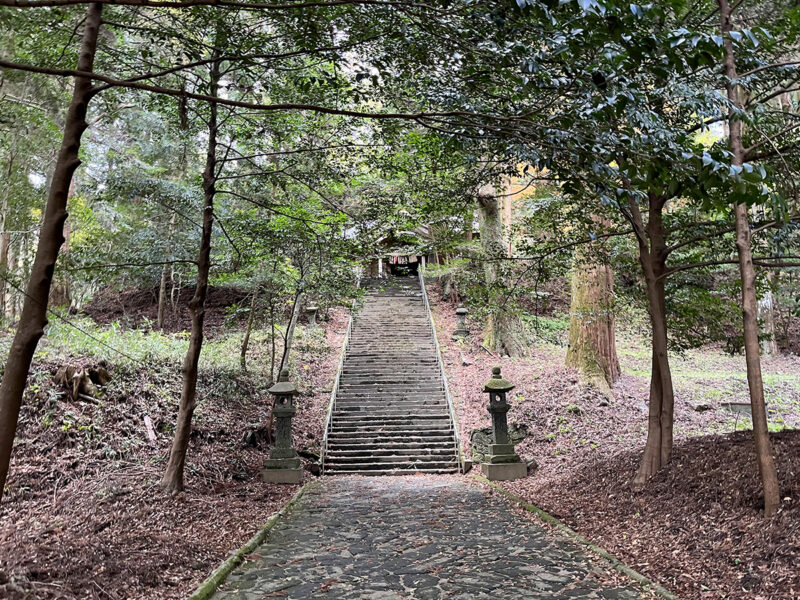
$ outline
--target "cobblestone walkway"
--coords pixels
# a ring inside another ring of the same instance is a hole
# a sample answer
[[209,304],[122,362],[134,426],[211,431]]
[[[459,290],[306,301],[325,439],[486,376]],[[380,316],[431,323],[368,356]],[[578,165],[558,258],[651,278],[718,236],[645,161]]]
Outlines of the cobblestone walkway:
[[265,543],[228,580],[213,600],[254,600],[267,598],[428,599],[448,598],[469,599],[615,599],[634,600],[646,597],[632,585],[625,587],[601,582],[614,580],[603,561],[589,559],[578,546],[529,521],[502,499],[488,494],[482,487],[454,476],[416,476],[400,477],[349,477],[327,478],[313,485],[272,531]]

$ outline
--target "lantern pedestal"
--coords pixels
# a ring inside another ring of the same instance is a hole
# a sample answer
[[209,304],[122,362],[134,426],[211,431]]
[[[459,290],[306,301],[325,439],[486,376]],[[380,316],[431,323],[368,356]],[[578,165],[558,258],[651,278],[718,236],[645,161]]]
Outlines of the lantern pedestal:
[[291,446],[291,419],[295,412],[293,407],[289,410],[276,406],[275,411],[276,423],[276,446],[271,450],[269,458],[265,461],[261,479],[268,483],[285,484],[293,484],[300,483],[303,477],[301,462],[296,452]]
[[309,306],[305,309],[308,319],[308,323],[310,328],[315,328],[317,325],[316,318],[318,310],[318,306]]
[[462,304],[456,309],[457,323],[457,327],[452,335],[452,339],[456,341],[467,338],[469,334],[466,324],[466,317],[469,311]]
[[493,464],[502,463],[520,462],[521,460],[519,456],[514,452],[514,448],[512,444],[489,444],[489,454],[486,458],[486,461]]

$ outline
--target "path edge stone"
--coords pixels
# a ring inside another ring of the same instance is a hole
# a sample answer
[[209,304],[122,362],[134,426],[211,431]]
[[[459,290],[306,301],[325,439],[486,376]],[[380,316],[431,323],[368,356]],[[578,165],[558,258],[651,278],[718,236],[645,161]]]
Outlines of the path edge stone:
[[561,521],[540,508],[506,490],[499,485],[478,474],[472,474],[471,477],[497,491],[506,498],[519,505],[527,511],[536,515],[543,521],[554,527],[579,544],[587,548],[607,561],[613,569],[623,574],[638,583],[643,589],[651,591],[664,600],[681,600],[679,597],[657,583],[635,570],[607,551],[593,542],[582,536]]
[[316,481],[312,480],[303,485],[280,509],[268,517],[264,525],[240,548],[231,552],[229,557],[218,566],[195,590],[186,600],[208,600],[216,592],[218,587],[226,580],[230,573],[244,561],[246,555],[251,553],[264,542],[278,521],[304,494]]

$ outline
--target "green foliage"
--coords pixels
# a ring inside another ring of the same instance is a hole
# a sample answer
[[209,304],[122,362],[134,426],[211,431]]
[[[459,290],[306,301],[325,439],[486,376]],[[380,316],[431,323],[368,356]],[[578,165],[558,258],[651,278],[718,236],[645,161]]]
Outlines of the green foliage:
[[568,343],[570,320],[569,315],[558,316],[554,317],[536,316],[525,314],[523,317],[523,321],[529,329],[536,340],[546,343],[560,346],[564,346]]

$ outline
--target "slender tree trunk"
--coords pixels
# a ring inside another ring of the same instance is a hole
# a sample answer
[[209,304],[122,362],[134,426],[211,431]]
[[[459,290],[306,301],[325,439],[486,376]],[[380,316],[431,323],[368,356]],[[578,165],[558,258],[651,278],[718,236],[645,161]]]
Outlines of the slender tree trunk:
[[613,275],[610,266],[601,264],[590,264],[579,257],[573,267],[571,294],[569,346],[566,357],[566,364],[577,369],[591,385],[607,393],[621,375],[620,367],[615,344],[615,329]]
[[[282,373],[284,369],[288,369],[289,359],[293,341],[295,327],[299,317],[300,307],[300,300],[303,293],[302,288],[305,275],[303,272],[301,277],[295,297],[291,316],[284,338],[284,349],[279,369],[278,374]],[[271,438],[272,432],[274,421],[274,411],[276,398],[273,397],[268,426],[268,431]]]
[[451,297],[452,277],[452,273],[445,273],[441,278],[441,284],[442,288],[441,297],[443,301],[449,301]]
[[16,139],[16,135],[12,134],[11,145],[11,149],[9,155],[8,167],[6,171],[6,183],[0,208],[0,316],[4,322],[7,315],[6,302],[7,286],[6,279],[10,277],[9,266],[9,257],[10,235],[7,230],[8,226],[8,203],[11,187],[11,177],[13,173],[13,166],[15,161]]
[[[166,263],[163,265],[159,289],[158,302],[157,323],[157,327],[159,330],[163,330],[166,304],[167,286],[167,281],[169,277],[171,265]],[[175,219],[175,213],[171,216],[168,236],[171,241]]]
[[169,275],[169,265],[165,263],[162,267],[162,271],[159,288],[157,318],[157,329],[162,330],[163,332],[164,324],[164,318],[166,302],[167,286],[167,282]]
[[11,278],[12,268],[12,260],[10,252],[10,234],[4,230],[0,235],[0,273],[3,275],[0,279],[0,316],[4,322],[11,312],[9,306],[12,302],[11,289],[6,282],[6,278]]
[[[21,252],[20,244],[17,245],[16,249],[13,249],[9,243],[8,269],[9,273],[22,272],[19,256]],[[17,313],[17,294],[15,294],[15,290],[9,286],[8,288],[6,310],[9,318],[9,322],[13,323],[16,319]]]
[[298,289],[295,295],[291,317],[284,337],[284,349],[278,372],[280,374],[284,369],[288,368],[289,359],[293,341],[295,327],[299,317],[300,307],[300,300],[302,296],[302,288],[304,276],[301,276]]
[[493,312],[489,316],[485,332],[486,346],[499,354],[506,354],[511,357],[528,355],[527,338],[524,325],[519,317],[505,306],[506,302],[504,280],[506,275],[503,258],[507,256],[506,246],[503,237],[503,231],[497,199],[490,195],[479,195],[478,200],[480,227],[480,240],[485,260],[483,261],[485,282],[489,293],[489,307]]
[[[80,162],[78,155],[82,136],[87,126],[86,118],[89,101],[94,93],[91,80],[76,76],[72,98],[67,114],[63,137],[50,187],[37,250],[18,327],[9,353],[0,387],[0,500],[5,486],[22,398],[33,355],[47,323],[47,307],[56,261],[63,241],[63,227],[67,216],[66,205],[72,177]],[[92,72],[99,33],[102,22],[102,4],[94,3],[88,6],[84,23],[84,30],[77,65],[77,71]]]
[[255,318],[256,307],[257,303],[259,289],[257,285],[253,292],[246,329],[241,347],[240,361],[243,372],[247,370],[246,356],[249,344],[251,332]]
[[[189,304],[192,320],[190,340],[182,371],[183,381],[176,427],[168,463],[162,482],[164,488],[174,494],[184,490],[184,471],[191,430],[191,423],[196,403],[196,394],[199,360],[202,348],[205,307],[209,278],[216,176],[216,152],[218,129],[216,103],[210,102],[209,132],[206,163],[203,175],[204,203],[201,242],[197,261],[198,265],[197,280],[194,295]],[[210,95],[216,97],[218,91],[219,71],[220,67],[218,61],[211,64],[210,79]]]
[[276,352],[276,326],[275,317],[274,294],[270,293],[269,299],[270,313],[271,343],[270,372],[269,370],[271,384],[275,382],[276,380],[274,376],[275,372]]
[[633,481],[634,486],[640,486],[670,461],[673,447],[674,391],[668,356],[668,338],[666,318],[665,285],[667,251],[666,234],[663,223],[663,210],[666,198],[651,195],[649,199],[648,221],[645,225],[635,200],[629,198],[629,205],[639,248],[639,259],[646,285],[652,333],[651,379],[648,415],[648,432],[644,455]]
[[[755,270],[752,259],[751,234],[747,204],[738,202],[734,207],[736,222],[736,242],[742,286],[743,328],[747,375],[751,401],[753,428],[757,460],[763,487],[765,517],[772,517],[780,506],[780,495],[779,484],[769,435],[760,358],[758,314],[758,304],[755,287]],[[742,104],[739,87],[733,84],[738,78],[733,45],[730,36],[732,30],[731,9],[728,0],[718,0],[724,46],[726,53],[724,63],[728,101],[734,106],[742,110]],[[742,139],[742,119],[732,113],[729,118],[729,142],[733,157],[732,164],[740,166],[746,161],[745,149]]]
[[759,320],[762,325],[762,334],[764,338],[761,343],[763,354],[769,356],[776,356],[779,352],[776,336],[775,321],[774,295],[771,290],[774,288],[777,275],[772,269],[767,273],[767,278],[770,287],[759,300],[758,307],[758,316]]

